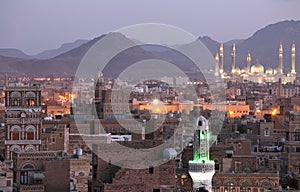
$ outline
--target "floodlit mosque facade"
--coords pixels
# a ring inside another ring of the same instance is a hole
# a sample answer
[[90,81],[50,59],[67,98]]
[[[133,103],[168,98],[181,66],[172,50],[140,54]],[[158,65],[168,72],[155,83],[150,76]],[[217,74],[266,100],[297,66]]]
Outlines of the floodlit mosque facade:
[[265,70],[263,65],[257,63],[251,66],[251,55],[249,51],[246,58],[247,64],[245,68],[241,69],[236,67],[236,46],[233,42],[231,53],[232,61],[231,69],[231,73],[227,74],[224,70],[224,51],[223,44],[221,44],[218,52],[215,57],[216,64],[215,69],[215,76],[219,76],[223,78],[242,77],[244,81],[245,80],[259,83],[268,82],[278,82],[280,78],[283,83],[293,82],[296,77],[296,67],[295,69],[296,61],[296,48],[295,43],[292,44],[291,51],[292,51],[291,56],[291,71],[285,75],[283,72],[283,46],[281,42],[279,46],[278,55],[279,61],[278,68],[273,69],[269,67]]

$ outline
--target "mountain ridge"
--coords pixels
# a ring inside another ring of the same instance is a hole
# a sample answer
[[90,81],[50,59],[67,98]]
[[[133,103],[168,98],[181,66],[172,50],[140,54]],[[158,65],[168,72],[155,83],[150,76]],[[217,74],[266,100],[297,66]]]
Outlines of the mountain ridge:
[[[278,51],[279,43],[282,42],[284,50],[284,71],[289,71],[291,60],[290,53],[291,55],[291,47],[293,40],[300,49],[300,21],[291,20],[288,20],[268,25],[258,30],[249,38],[240,40],[232,40],[224,43],[224,66],[227,71],[231,69],[231,46],[232,42],[236,42],[236,66],[242,68],[246,66],[246,56],[249,50],[252,57],[252,64],[256,63],[256,59],[267,68],[270,67],[277,68],[278,64]],[[106,35],[102,35],[87,42],[83,42],[80,46],[60,54],[48,59],[23,58],[16,58],[4,56],[0,56],[0,65],[1,73],[10,72],[15,70],[18,74],[22,74],[32,76],[44,76],[48,75],[61,76],[74,76],[81,60],[90,47],[94,45],[99,40]],[[213,57],[218,52],[220,43],[207,36],[197,38],[208,48]],[[300,55],[298,49],[296,52],[296,70],[300,72]]]

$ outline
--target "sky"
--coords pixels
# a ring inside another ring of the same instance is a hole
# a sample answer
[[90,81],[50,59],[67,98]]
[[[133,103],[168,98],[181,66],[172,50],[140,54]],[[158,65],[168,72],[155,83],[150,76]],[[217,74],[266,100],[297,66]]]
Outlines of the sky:
[[196,36],[210,36],[211,38],[220,42],[225,42],[234,39],[241,39],[250,37],[256,31],[270,24],[285,20],[300,20],[300,0],[104,0],[14,0],[0,0],[0,48],[16,48],[21,50],[27,54],[36,54],[44,50],[58,48],[64,43],[72,42],[79,39],[92,39],[103,34],[131,25],[143,23],[159,23],[171,25],[182,28]]

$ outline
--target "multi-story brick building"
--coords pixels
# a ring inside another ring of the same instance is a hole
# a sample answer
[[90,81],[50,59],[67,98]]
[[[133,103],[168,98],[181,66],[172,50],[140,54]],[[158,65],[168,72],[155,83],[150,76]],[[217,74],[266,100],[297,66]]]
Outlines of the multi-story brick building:
[[5,88],[5,102],[6,112],[5,116],[6,120],[5,124],[6,130],[6,135],[4,143],[5,147],[5,157],[7,160],[11,160],[13,156],[13,152],[30,151],[40,151],[41,140],[40,136],[41,132],[41,90],[39,85],[21,85],[15,84]]

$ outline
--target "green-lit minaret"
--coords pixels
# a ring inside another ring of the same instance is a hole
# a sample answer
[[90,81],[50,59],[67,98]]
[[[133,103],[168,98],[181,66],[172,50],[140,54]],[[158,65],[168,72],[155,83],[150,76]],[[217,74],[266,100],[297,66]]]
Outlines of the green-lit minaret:
[[193,189],[195,190],[200,188],[203,187],[209,191],[212,191],[212,178],[215,172],[214,165],[215,165],[214,161],[210,160],[209,157],[209,143],[211,136],[211,134],[209,130],[209,123],[207,119],[202,116],[201,116],[197,118],[197,119],[195,127],[194,136],[193,147],[194,151],[193,160],[189,161],[189,173],[193,180]]

